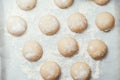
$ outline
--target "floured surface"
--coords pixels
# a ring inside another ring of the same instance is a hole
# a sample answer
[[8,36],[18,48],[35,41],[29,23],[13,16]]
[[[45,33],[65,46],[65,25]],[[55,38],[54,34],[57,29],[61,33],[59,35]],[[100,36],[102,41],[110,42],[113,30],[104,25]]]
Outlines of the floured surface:
[[[70,69],[73,63],[81,61],[83,61],[89,64],[92,69],[92,79],[90,80],[118,80],[120,79],[118,75],[119,74],[118,70],[120,66],[117,66],[119,62],[119,47],[118,42],[119,44],[119,37],[118,39],[120,29],[119,28],[117,24],[117,21],[116,22],[115,28],[111,31],[107,33],[102,32],[98,30],[95,24],[95,19],[97,14],[103,11],[107,11],[112,13],[115,16],[116,20],[117,20],[117,17],[115,11],[114,0],[111,0],[111,1],[108,5],[104,6],[99,6],[92,2],[93,1],[85,0],[75,0],[73,6],[67,9],[60,9],[56,6],[52,0],[38,0],[37,5],[33,10],[27,12],[20,9],[18,7],[16,4],[16,0],[3,0],[5,21],[5,23],[7,19],[12,16],[20,16],[24,18],[27,22],[28,24],[28,28],[24,36],[18,37],[11,36],[7,31],[6,29],[6,25],[4,25],[5,32],[4,35],[4,40],[5,51],[4,55],[5,55],[4,61],[5,69],[6,73],[2,75],[4,76],[3,80],[43,80],[41,76],[40,75],[40,68],[42,64],[49,60],[57,62],[61,67],[62,73],[60,80],[72,80],[71,76],[70,75]],[[101,61],[93,61],[87,52],[87,45],[88,41],[96,38],[101,39],[107,44],[109,48],[109,52],[105,59]],[[57,43],[61,38],[71,36],[77,40],[80,46],[80,52],[74,56],[70,58],[65,58],[61,56],[57,49]],[[23,56],[22,53],[22,49],[25,42],[30,39],[38,41],[42,45],[43,49],[44,52],[42,57],[39,61],[32,63],[28,62]],[[52,36],[47,36],[41,33],[39,29],[39,21],[41,16],[45,15],[46,14],[51,14],[57,17],[61,25],[60,29],[56,35]],[[67,20],[68,16],[75,12],[80,12],[85,15],[88,21],[88,26],[87,30],[83,33],[82,34],[78,34],[71,32],[67,25]]]

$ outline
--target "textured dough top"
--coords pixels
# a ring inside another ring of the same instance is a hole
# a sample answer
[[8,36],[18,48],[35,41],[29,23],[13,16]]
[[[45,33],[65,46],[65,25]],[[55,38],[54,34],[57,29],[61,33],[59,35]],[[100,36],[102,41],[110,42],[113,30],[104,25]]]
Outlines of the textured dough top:
[[98,60],[103,58],[107,52],[108,49],[106,44],[102,41],[97,39],[93,39],[95,40],[91,40],[88,44],[88,51],[90,55],[93,59]]
[[42,76],[45,80],[55,80],[60,76],[61,70],[59,66],[56,62],[49,61],[45,63],[41,66],[40,72]]
[[32,9],[36,6],[37,0],[16,0],[16,2],[20,9],[21,8],[23,10],[27,11]]
[[88,24],[87,21],[87,20],[83,14],[76,12],[78,13],[75,13],[71,15],[68,17],[68,22],[67,20],[68,24],[68,25],[71,30],[72,31],[77,33],[81,33],[82,32],[86,29]]
[[114,27],[115,21],[114,17],[111,13],[107,12],[103,12],[99,14],[98,14],[96,18],[96,24],[100,30],[104,31],[108,31],[112,29]]
[[91,74],[91,70],[88,64],[87,64],[83,62],[78,62],[74,64],[73,65],[71,68],[71,74],[74,80],[89,80]]
[[40,59],[43,53],[43,50],[41,45],[37,42],[33,40],[31,40],[27,41],[24,45],[23,50],[23,54],[26,59],[32,62],[34,62]]
[[25,20],[21,17],[17,16],[13,16],[9,18],[7,22],[7,26],[8,32],[15,36],[20,36],[24,34],[27,28],[27,24]]
[[63,39],[59,40],[58,45],[58,49],[61,54],[66,57],[70,57],[74,55],[79,49],[78,43],[77,42],[74,38],[70,37],[64,37],[66,38],[61,38]]
[[63,9],[66,8],[70,7],[73,3],[75,1],[73,0],[54,0],[55,4],[59,7]]
[[59,30],[60,24],[56,17],[51,15],[45,15],[41,17],[39,23],[40,30],[45,34],[48,35],[53,35],[54,34]]

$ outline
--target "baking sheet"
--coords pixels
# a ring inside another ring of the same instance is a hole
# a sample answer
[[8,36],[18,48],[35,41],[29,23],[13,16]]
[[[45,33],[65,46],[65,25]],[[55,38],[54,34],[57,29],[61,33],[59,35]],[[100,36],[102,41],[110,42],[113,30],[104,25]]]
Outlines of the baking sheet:
[[[4,49],[4,39],[3,41],[4,37],[4,29],[3,25],[4,27],[3,22],[4,22],[3,19],[4,19],[3,14],[4,16],[3,11],[4,11],[3,8],[3,3],[4,2],[0,1],[0,18],[1,16],[0,23],[0,80],[3,80],[2,76],[4,73],[4,68],[3,70],[4,64],[5,63],[1,63],[4,61],[4,55],[3,57]],[[2,64],[3,64],[3,65],[2,66]]]
[[[120,30],[119,17],[119,8],[118,6],[119,0],[111,0],[111,1],[108,5],[104,6],[99,6],[93,3],[92,1],[88,0],[75,0],[73,6],[67,9],[60,9],[50,0],[38,0],[38,2],[36,8],[30,11],[26,12],[19,9],[16,4],[16,0],[1,0],[0,6],[4,5],[2,6],[4,7],[0,7],[1,15],[1,20],[0,22],[3,23],[3,21],[5,25],[1,24],[1,30],[0,34],[1,40],[0,48],[1,46],[2,66],[2,75],[1,80],[43,80],[39,72],[40,66],[45,62],[49,60],[54,61],[55,61],[59,64],[60,64],[62,70],[62,74],[59,80],[72,80],[71,76],[69,71],[72,64],[79,61],[84,61],[88,63],[91,67],[93,72],[92,79],[90,80],[120,80],[120,75],[119,77],[120,71],[119,59],[120,53],[119,49],[120,47],[120,41],[119,34]],[[57,42],[60,38],[64,37],[67,36],[71,36],[75,38],[78,42],[80,45],[80,52],[76,55],[71,58],[65,58],[61,56],[57,50],[56,46]],[[95,39],[93,38],[98,38],[103,40],[104,41],[105,41],[109,48],[109,52],[106,58],[101,61],[95,61],[91,59],[86,51],[87,42],[92,39]],[[44,50],[43,57],[37,62],[31,63],[24,59],[22,55],[22,48],[25,42],[31,39],[33,39],[38,41],[42,45]],[[56,16],[60,22],[61,26],[60,30],[56,35],[52,36],[46,36],[40,32],[38,25],[40,17],[45,14],[52,14]],[[20,37],[16,37],[12,36],[7,32],[5,23],[7,19],[11,16],[15,16],[14,15],[22,16],[27,22],[28,23],[28,27],[27,31],[24,35]],[[71,32],[68,28],[66,22],[68,16],[75,12],[80,12],[84,14],[87,17],[89,25],[87,30],[84,33],[80,34],[76,34]],[[102,12],[103,11],[107,11],[112,13],[115,17],[116,21],[115,28],[111,31],[107,33],[102,32],[97,29],[95,23],[95,18],[98,13]]]

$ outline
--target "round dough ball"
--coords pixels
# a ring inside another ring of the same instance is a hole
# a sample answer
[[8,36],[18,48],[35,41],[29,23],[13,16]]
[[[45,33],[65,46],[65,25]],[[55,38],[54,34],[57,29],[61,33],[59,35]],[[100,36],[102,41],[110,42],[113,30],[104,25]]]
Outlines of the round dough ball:
[[55,4],[60,8],[64,9],[69,7],[73,4],[74,0],[54,0]]
[[93,0],[96,4],[100,5],[104,5],[108,3],[110,0]]
[[81,33],[82,32],[86,29],[88,24],[87,25],[87,20],[83,14],[79,13],[75,13],[71,15],[70,15],[68,19],[68,26],[71,30],[72,31],[77,33]]
[[115,21],[114,17],[111,13],[107,12],[103,12],[99,14],[96,18],[96,24],[99,29],[103,31],[109,31],[114,27]]
[[16,2],[19,8],[21,8],[21,9],[26,11],[31,10],[36,6],[37,1],[35,0],[17,0]]
[[73,64],[71,68],[71,75],[74,80],[89,80],[89,79],[91,75],[91,69],[88,64],[87,64],[83,62],[78,62],[74,64]]
[[77,54],[77,52],[79,49],[78,43],[77,42],[74,38],[70,37],[64,37],[66,38],[62,38],[58,43],[58,49],[62,56],[63,55],[65,57],[70,57],[74,55],[76,52]]
[[97,39],[93,39],[95,40],[91,40],[88,44],[87,50],[89,53],[89,54],[93,59],[98,60],[102,59],[106,54],[108,49],[106,44],[102,41]]
[[9,18],[7,22],[7,29],[9,33],[15,36],[19,36],[23,35],[26,31],[27,27],[27,24],[25,20],[21,17],[17,16],[12,16],[14,17]]
[[23,50],[23,54],[25,58],[29,61],[34,62],[40,59],[43,53],[43,50],[40,44],[37,42],[33,40],[31,40],[27,41],[24,45]]
[[42,77],[46,80],[57,80],[57,79],[60,75],[61,74],[61,70],[59,66],[56,62],[49,61],[45,63],[41,66],[40,72]]
[[45,34],[48,35],[52,35],[56,33],[57,33],[57,32],[59,29],[60,25],[57,19],[55,19],[57,18],[51,15],[46,15],[41,17],[39,26],[41,31]]

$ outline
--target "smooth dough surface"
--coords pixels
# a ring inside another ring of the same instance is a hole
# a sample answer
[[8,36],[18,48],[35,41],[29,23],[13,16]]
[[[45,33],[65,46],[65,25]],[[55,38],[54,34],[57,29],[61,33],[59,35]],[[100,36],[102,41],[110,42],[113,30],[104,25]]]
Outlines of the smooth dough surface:
[[89,80],[89,79],[91,75],[91,69],[87,63],[83,62],[78,62],[74,64],[73,64],[71,68],[71,75],[74,80]]
[[60,75],[61,75],[61,71],[60,67],[57,63],[52,61],[49,61],[45,63],[41,66],[40,71],[42,77],[46,80],[57,80]]
[[65,57],[70,57],[77,53],[77,52],[79,49],[78,43],[77,42],[74,38],[70,37],[65,37],[61,39],[60,39],[58,43],[58,49],[62,56],[63,55]]
[[115,21],[114,17],[111,13],[107,12],[103,12],[99,14],[98,14],[96,18],[96,24],[99,29],[103,31],[109,31],[114,27]]
[[107,53],[108,48],[107,47],[107,46],[103,41],[96,39],[92,40],[88,43],[87,51],[88,51],[90,56],[94,59],[96,60],[100,60],[100,59],[104,58],[104,57]]
[[26,22],[22,17],[17,16],[13,16],[9,18],[7,22],[7,29],[9,33],[15,36],[19,36],[23,35],[26,31],[27,27],[27,23]]
[[52,35],[58,32],[60,26],[59,22],[55,16],[49,15],[46,15],[42,16],[40,20],[39,25],[41,32],[47,35]]
[[73,4],[74,0],[54,0],[55,4],[60,8],[64,9],[69,7]]
[[111,0],[93,0],[96,4],[101,5],[105,5]]
[[19,8],[21,8],[21,9],[26,11],[31,10],[36,6],[37,0],[17,0],[16,2]]
[[69,27],[71,31],[78,33],[80,33],[84,31],[87,27],[88,23],[87,24],[87,20],[83,14],[79,13],[75,13],[71,15],[68,17],[68,27]]
[[23,56],[29,61],[34,62],[40,59],[43,53],[43,51],[42,47],[37,41],[33,40],[31,40],[27,41],[24,45],[23,50]]

